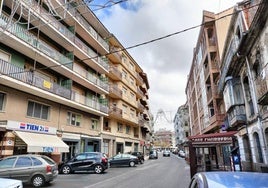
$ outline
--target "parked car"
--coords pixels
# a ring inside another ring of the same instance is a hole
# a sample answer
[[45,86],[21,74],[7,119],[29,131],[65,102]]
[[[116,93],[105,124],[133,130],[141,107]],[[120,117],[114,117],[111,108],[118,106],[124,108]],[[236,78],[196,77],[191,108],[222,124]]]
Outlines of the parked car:
[[263,187],[268,187],[268,173],[246,172],[238,172],[224,171],[218,172],[212,171],[214,172],[200,172],[194,175],[190,183],[188,188],[230,188],[228,187],[237,188],[250,188],[254,187],[258,188]]
[[63,163],[59,164],[59,169],[60,173],[67,174],[74,173],[78,171],[93,171],[97,174],[103,173],[108,167],[108,160],[107,156],[103,153],[99,152],[84,152],[76,155],[76,156],[69,160]]
[[109,159],[109,164],[111,167],[114,166],[128,166],[133,167],[137,164],[139,163],[138,157],[130,154],[125,153],[123,154],[118,154],[110,158]]
[[163,157],[167,157],[166,156],[170,157],[170,151],[168,150],[164,150],[163,153]]
[[144,154],[141,152],[127,152],[132,155],[137,156],[140,164],[143,164],[145,160],[144,159]]
[[178,153],[178,156],[184,158],[185,156],[185,152],[182,150],[181,149]]
[[149,159],[158,159],[158,152],[155,150],[151,150],[149,153]]
[[3,178],[8,178],[20,180],[24,183],[32,184],[35,187],[40,187],[44,185],[45,183],[53,181],[56,178],[58,174],[58,168],[56,164],[53,160],[48,157],[43,155],[38,155],[27,154],[23,155],[15,155],[7,157],[4,158],[0,160],[0,177]]
[[10,179],[6,178],[0,178],[0,188],[23,188],[23,185],[21,180]]

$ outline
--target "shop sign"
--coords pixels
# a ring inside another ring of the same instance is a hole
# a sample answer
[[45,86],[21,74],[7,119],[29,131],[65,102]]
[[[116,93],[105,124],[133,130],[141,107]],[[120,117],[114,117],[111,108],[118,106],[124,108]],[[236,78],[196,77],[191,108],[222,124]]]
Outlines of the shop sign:
[[50,153],[59,151],[58,150],[58,149],[53,147],[43,147],[43,152]]
[[8,121],[7,125],[7,129],[16,130],[31,132],[46,133],[52,134],[56,134],[56,128],[47,126],[39,125],[30,123],[20,122],[12,121]]
[[232,137],[226,137],[222,136],[224,137],[213,137],[197,138],[193,138],[191,139],[193,144],[201,144],[205,143],[203,144],[210,143],[231,143],[232,141]]

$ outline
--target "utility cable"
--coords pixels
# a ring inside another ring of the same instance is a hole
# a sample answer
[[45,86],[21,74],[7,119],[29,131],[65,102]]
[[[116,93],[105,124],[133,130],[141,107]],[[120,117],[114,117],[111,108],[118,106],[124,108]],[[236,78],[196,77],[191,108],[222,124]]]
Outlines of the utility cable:
[[[237,10],[234,12],[209,21],[201,23],[201,24],[184,29],[167,35],[157,38],[147,41],[131,46],[124,48],[119,49],[112,52],[109,52],[101,56],[106,56],[115,53],[125,51],[142,46],[158,41],[171,37],[175,35],[177,35],[188,31],[191,30],[201,27],[207,24],[212,23],[230,16],[237,14],[242,11],[247,10],[248,10],[255,7],[260,5],[261,4],[265,2],[263,2],[238,10]],[[95,57],[87,58],[79,60],[79,62],[92,59],[98,58],[100,56],[93,56]],[[69,64],[71,63],[65,63],[67,64],[63,64],[52,66],[50,66],[42,69],[48,69],[51,67],[55,67]]]

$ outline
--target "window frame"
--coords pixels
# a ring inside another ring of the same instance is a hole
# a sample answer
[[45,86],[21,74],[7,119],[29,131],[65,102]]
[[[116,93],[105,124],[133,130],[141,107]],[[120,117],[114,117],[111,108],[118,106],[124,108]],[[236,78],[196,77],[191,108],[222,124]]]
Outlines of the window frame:
[[0,91],[0,96],[2,95],[4,97],[0,97],[0,108],[0,112],[4,112],[5,110],[6,105],[7,95],[6,93]]
[[[81,127],[82,117],[82,115],[80,114],[69,111],[67,113],[67,124],[71,126],[80,127]],[[75,118],[74,123],[73,125],[72,122],[73,114]],[[79,122],[77,119],[79,119],[80,118]],[[79,123],[78,125],[76,124]]]
[[[43,103],[37,102],[32,100],[28,100],[27,106],[27,110],[26,115],[28,117],[35,118],[43,120],[49,120],[50,118],[50,116],[51,106],[47,105]],[[46,107],[47,111],[46,117],[44,117],[45,109],[44,107]],[[36,108],[37,108],[39,107],[35,105],[39,105],[40,107],[40,112],[38,112]],[[28,109],[30,108],[29,104],[32,103],[33,105],[32,109]]]

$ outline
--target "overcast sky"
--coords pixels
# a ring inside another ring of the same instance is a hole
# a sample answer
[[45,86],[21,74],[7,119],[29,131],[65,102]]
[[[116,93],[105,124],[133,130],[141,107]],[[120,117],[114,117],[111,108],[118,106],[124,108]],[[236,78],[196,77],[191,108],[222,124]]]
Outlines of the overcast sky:
[[[150,87],[149,92],[149,103],[151,112],[155,117],[159,110],[164,110],[166,117],[160,115],[155,123],[155,130],[161,128],[165,128],[169,130],[173,130],[173,125],[172,121],[179,106],[186,104],[186,96],[185,91],[187,79],[192,61],[193,55],[193,50],[196,44],[200,27],[189,31],[188,28],[200,25],[202,21],[203,10],[210,11],[216,13],[231,7],[242,0],[148,0],[129,0],[124,3],[118,4],[110,7],[95,11],[94,12],[109,31],[114,34],[125,48],[146,42],[178,32],[176,35],[128,50],[131,55],[147,75]],[[94,0],[89,5],[104,5],[104,3],[112,4],[112,1],[104,0]],[[93,10],[100,7],[95,6],[91,9]],[[113,0],[114,3],[120,0]]]

